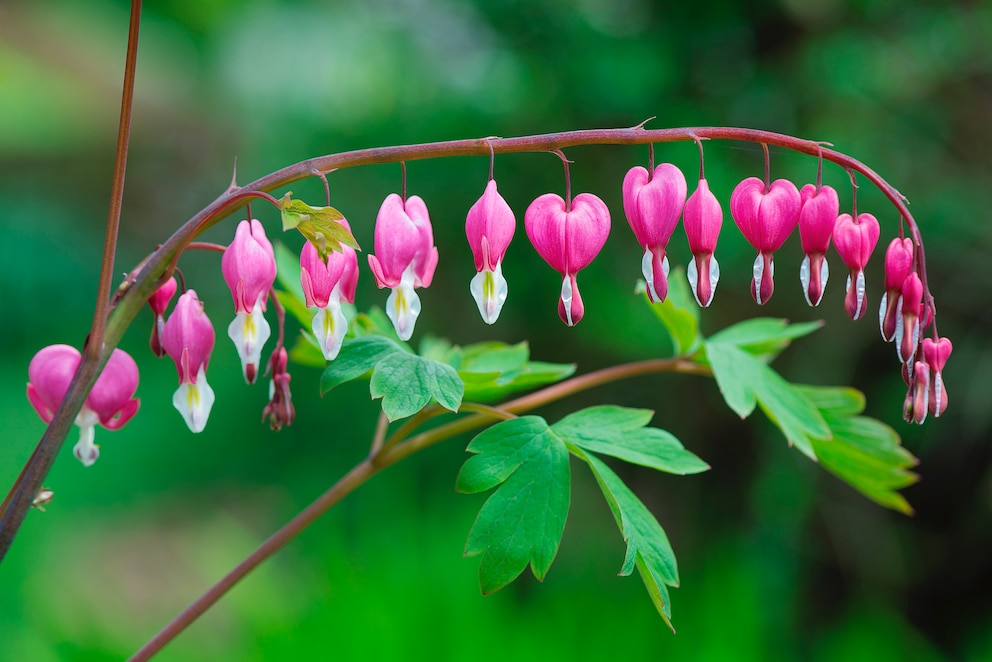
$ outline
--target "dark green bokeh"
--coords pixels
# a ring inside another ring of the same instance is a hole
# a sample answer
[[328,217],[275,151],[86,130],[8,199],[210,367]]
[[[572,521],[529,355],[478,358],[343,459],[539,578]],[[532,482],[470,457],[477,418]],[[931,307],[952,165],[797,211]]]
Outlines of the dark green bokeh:
[[[666,528],[678,555],[683,587],[672,592],[675,636],[668,633],[636,579],[617,579],[624,547],[591,478],[576,465],[572,507],[559,557],[542,586],[527,576],[493,597],[478,595],[476,559],[461,558],[464,541],[482,499],[453,493],[466,439],[449,442],[378,476],[245,581],[162,655],[163,659],[341,659],[601,658],[882,660],[992,658],[992,487],[989,443],[992,354],[988,347],[992,235],[986,222],[992,146],[992,12],[986,4],[878,0],[652,3],[647,0],[254,2],[169,0],[145,8],[118,270],[124,272],[226,186],[236,156],[240,182],[313,155],[380,145],[629,125],[655,115],[651,127],[736,124],[825,140],[872,166],[909,197],[924,234],[941,330],[956,346],[946,373],[951,405],[945,417],[915,429],[900,422],[903,389],[893,348],[881,342],[872,316],[852,325],[843,314],[840,259],[820,310],[806,308],[798,287],[799,237],[792,237],[778,257],[778,294],[760,313],[828,324],[785,354],[776,368],[795,382],[856,385],[868,394],[868,413],[893,425],[920,460],[921,483],[905,491],[918,512],[912,519],[882,510],[800,457],[760,415],[743,424],[726,408],[711,381],[685,377],[639,378],[540,412],[552,421],[577,406],[606,403],[657,409],[654,425],[669,429],[714,467],[705,475],[683,478],[625,469],[624,475]],[[122,345],[142,366],[142,411],[123,431],[97,433],[104,456],[85,470],[65,451],[46,483],[56,492],[48,513],[32,513],[0,571],[0,657],[26,660],[117,659],[130,652],[251,549],[365,455],[376,412],[364,385],[343,385],[322,401],[315,368],[293,368],[297,423],[276,435],[258,423],[266,386],[246,387],[225,330],[233,310],[214,254],[185,256],[181,267],[219,330],[209,377],[218,397],[206,432],[192,436],[171,406],[175,369],[146,352],[150,315],[140,317]],[[11,483],[44,429],[23,396],[29,359],[38,348],[57,341],[80,345],[90,320],[109,189],[127,22],[127,3],[107,0],[6,0],[0,21],[0,342],[0,414],[7,425],[0,451],[0,485]],[[620,184],[627,167],[647,161],[645,148],[591,147],[571,150],[573,192],[594,191],[612,208],[614,229],[604,253],[579,277],[588,316],[573,330],[556,320],[557,279],[518,233],[504,264],[511,294],[497,326],[485,327],[467,293],[473,265],[463,234],[464,213],[484,189],[486,158],[410,163],[408,188],[430,207],[442,259],[414,340],[432,332],[457,342],[529,340],[535,360],[578,361],[580,371],[657,354],[666,347],[650,311],[631,293],[641,257],[621,213]],[[377,205],[400,185],[398,166],[334,172],[331,196],[369,253]],[[724,276],[713,307],[702,316],[705,333],[758,313],[746,291],[752,254],[727,214],[718,254]],[[535,196],[564,188],[557,157],[538,154],[498,158],[495,177],[518,217]],[[706,145],[707,178],[726,209],[733,185],[762,168],[760,147],[715,141]],[[857,208],[876,213],[883,227],[881,251],[899,221],[877,190],[860,189]],[[773,175],[811,182],[816,160],[773,151]],[[698,160],[693,144],[658,145],[657,159],[675,162],[693,179]],[[363,269],[358,302],[364,308],[386,299]],[[829,165],[823,175],[851,205],[846,173]],[[878,305],[882,274],[878,256],[868,272],[870,304]],[[323,188],[313,181],[292,186],[295,196],[320,204]],[[671,243],[673,266],[687,260],[681,229]],[[255,213],[275,236],[277,212],[256,204]],[[227,244],[234,225],[226,222],[207,237]]]

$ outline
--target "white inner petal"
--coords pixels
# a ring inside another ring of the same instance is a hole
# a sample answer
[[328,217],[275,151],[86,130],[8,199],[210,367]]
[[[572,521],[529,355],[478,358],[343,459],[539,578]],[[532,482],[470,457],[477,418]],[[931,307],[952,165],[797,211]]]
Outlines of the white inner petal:
[[250,384],[253,380],[248,380],[248,365],[254,365],[256,374],[261,360],[262,350],[271,333],[270,327],[265,318],[261,308],[260,301],[253,308],[251,313],[244,312],[238,313],[228,328],[228,334],[235,345],[241,360],[244,376]]
[[940,417],[943,402],[944,390],[942,376],[940,372],[936,372],[934,378],[934,392],[935,410],[933,413],[935,417]]
[[887,342],[891,340],[891,338],[886,337],[884,329],[884,324],[887,307],[887,300],[888,292],[883,292],[881,299],[879,310],[879,326],[882,337]]
[[409,340],[412,336],[417,318],[421,311],[421,303],[413,285],[416,277],[411,264],[404,272],[400,284],[391,290],[391,295],[387,298],[386,311],[388,316],[392,323],[399,338],[404,341]]
[[207,382],[204,368],[201,364],[195,384],[191,383],[181,384],[174,394],[173,399],[173,405],[180,412],[191,431],[195,433],[201,432],[205,427],[211,409],[215,399],[214,392]]
[[571,306],[572,298],[572,289],[570,279],[567,274],[563,279],[561,291],[561,300],[563,304],[567,320],[567,326],[573,326]]
[[761,285],[764,272],[764,264],[762,255],[759,253],[753,264],[753,278],[755,289],[755,295],[756,303],[761,304]]
[[901,313],[903,300],[901,293],[898,299],[896,308],[897,312],[896,317],[896,325],[893,339],[898,340],[902,337],[904,326],[904,321]]
[[804,296],[809,306],[815,306],[816,304],[809,299],[809,287],[811,278],[810,265],[810,259],[808,255],[804,257],[804,258],[801,264],[800,271],[800,278]]
[[348,328],[348,321],[341,308],[339,285],[336,285],[330,296],[327,306],[318,310],[313,319],[311,325],[312,330],[319,343],[324,358],[328,361],[334,360],[338,354],[345,338]]
[[698,273],[695,258],[692,258],[687,265],[686,273],[689,284],[697,303],[701,308],[706,306],[700,301],[697,289],[698,281]]
[[76,458],[85,466],[91,466],[99,458],[99,447],[94,444],[95,430],[94,425],[80,425],[80,434],[79,439],[74,447],[73,452]]
[[507,297],[508,289],[507,284],[502,272],[501,262],[499,262],[493,271],[485,270],[478,272],[470,284],[470,291],[477,304],[478,308],[483,320],[490,325],[496,322]]
[[862,316],[865,303],[866,287],[866,281],[864,271],[859,271],[857,276],[856,285],[857,308],[855,317],[859,318]]
[[698,289],[698,271],[695,258],[690,261],[687,266],[687,278],[695,299],[700,307],[708,307],[711,303],[715,295],[715,291],[720,278],[720,272],[719,265],[714,255],[710,255],[709,260],[710,292],[708,299],[705,302],[700,300]]

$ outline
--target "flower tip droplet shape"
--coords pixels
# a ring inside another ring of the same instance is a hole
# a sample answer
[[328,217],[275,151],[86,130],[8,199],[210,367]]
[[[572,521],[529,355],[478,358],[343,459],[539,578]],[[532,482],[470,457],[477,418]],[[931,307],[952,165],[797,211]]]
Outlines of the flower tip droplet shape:
[[774,274],[773,253],[781,247],[798,222],[801,200],[799,192],[790,181],[782,179],[776,180],[767,188],[761,179],[750,177],[737,184],[731,196],[731,213],[736,223],[744,236],[758,252],[753,268],[751,287],[752,298],[760,305],[767,303],[774,291],[773,278]]
[[[358,277],[357,254],[353,248],[343,245],[341,252],[328,252],[326,263],[322,260],[316,247],[308,241],[304,245],[300,255],[301,275],[301,284],[307,307],[319,308],[312,321],[312,330],[327,361],[333,360],[339,352],[348,329],[348,322],[342,310],[341,302],[354,303]],[[348,223],[343,219],[339,222],[350,231]]]
[[268,294],[275,280],[276,268],[273,248],[266,236],[262,224],[256,220],[239,222],[233,242],[229,245],[222,258],[222,273],[234,299],[236,316],[228,328],[228,334],[235,345],[242,363],[243,373],[247,382],[253,383],[257,375],[263,347],[272,332],[264,316]]
[[644,252],[642,259],[642,273],[646,281],[648,298],[653,302],[661,302],[667,298],[669,265],[666,253],[667,245],[682,213],[687,193],[687,185],[684,175],[676,166],[666,163],[657,166],[651,175],[645,168],[638,166],[630,169],[624,178],[622,190],[624,210],[629,224]]
[[[119,429],[133,417],[139,409],[140,401],[133,397],[139,383],[139,375],[136,363],[126,352],[115,348],[108,360],[76,418],[75,423],[80,429],[80,438],[74,448],[74,455],[86,466],[93,464],[99,456],[99,448],[94,444],[95,426],[99,424],[109,430]],[[54,345],[42,349],[33,358],[29,366],[29,379],[27,394],[29,401],[45,422],[50,423],[67,390],[81,359],[79,352],[73,347],[66,345]]]
[[492,324],[497,320],[508,293],[507,283],[502,273],[502,260],[515,231],[516,223],[514,214],[505,200],[498,192],[495,180],[490,180],[482,196],[469,210],[466,220],[466,235],[472,252],[477,273],[470,283],[470,291],[477,304],[481,316],[487,324]]
[[195,290],[187,290],[179,299],[173,312],[166,322],[162,337],[163,346],[176,365],[180,385],[173,397],[173,403],[184,419],[191,431],[200,433],[204,428],[214,401],[214,393],[207,382],[205,372],[215,341],[215,333]]
[[387,300],[387,315],[390,319],[398,336],[405,341],[412,337],[416,320],[421,310],[420,300],[414,289],[430,286],[438,260],[438,252],[433,241],[433,232],[426,205],[419,196],[411,196],[405,202],[398,194],[390,194],[382,204],[377,216],[374,237],[375,254],[368,256],[369,264],[379,288],[389,287],[392,291]]
[[864,270],[878,241],[880,230],[878,222],[872,214],[862,213],[855,218],[850,214],[842,214],[837,218],[833,233],[833,238],[836,250],[850,270],[850,274],[847,280],[845,303],[846,312],[852,320],[857,320],[864,316],[866,309],[866,286]]
[[696,190],[687,200],[684,207],[683,222],[693,259],[687,266],[687,277],[695,299],[700,307],[708,307],[712,302],[720,276],[719,266],[714,254],[722,225],[723,213],[719,202],[710,190],[706,179],[700,179]]
[[605,244],[610,230],[610,216],[608,208],[604,202],[593,194],[585,193],[576,196],[572,201],[571,209],[567,211],[565,201],[557,194],[544,194],[531,203],[525,213],[525,228],[529,239],[541,257],[563,277],[559,303],[559,316],[569,327],[579,323],[584,314],[584,308],[577,284],[576,276],[579,271],[589,265]]
[[832,187],[807,184],[800,191],[801,204],[798,224],[802,246],[805,256],[800,269],[800,280],[802,284],[804,297],[810,306],[818,306],[822,298],[829,275],[829,270],[825,255],[829,247],[833,230],[839,213],[839,202],[837,193]]

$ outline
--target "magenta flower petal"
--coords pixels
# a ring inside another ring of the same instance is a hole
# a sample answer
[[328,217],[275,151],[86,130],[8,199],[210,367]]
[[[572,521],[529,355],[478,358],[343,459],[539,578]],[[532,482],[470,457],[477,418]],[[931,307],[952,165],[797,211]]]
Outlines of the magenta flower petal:
[[847,282],[847,293],[845,299],[845,308],[852,320],[860,319],[865,313],[867,300],[864,270],[878,241],[880,230],[878,222],[872,214],[864,213],[854,218],[849,214],[842,214],[837,218],[833,233],[833,238],[836,250],[850,270],[850,275]]
[[751,287],[752,296],[759,305],[766,303],[774,292],[772,254],[781,247],[798,222],[801,200],[798,190],[790,181],[782,179],[775,180],[766,191],[764,182],[751,176],[739,183],[731,195],[731,213],[743,235],[759,253],[754,263]]
[[896,338],[901,308],[901,296],[902,286],[912,270],[914,251],[913,241],[909,238],[894,238],[887,248],[885,260],[885,292],[882,297],[879,312],[879,322],[882,336],[888,343]]
[[942,371],[952,351],[951,341],[947,338],[941,338],[937,340],[927,338],[922,341],[922,350],[925,361],[930,369],[930,377],[928,411],[937,418],[947,409],[947,398],[946,389],[942,377]]
[[921,322],[921,314],[923,310],[923,288],[922,281],[914,271],[906,278],[901,289],[901,313],[896,334],[898,338],[897,353],[902,362],[910,366],[915,359],[922,329]]
[[36,353],[29,365],[29,382],[27,386],[27,395],[30,402],[45,423],[51,423],[56,410],[63,399],[81,359],[80,353],[74,348],[67,345],[59,344],[46,347]]
[[97,414],[100,424],[109,429],[119,429],[138,411],[139,401],[132,398],[137,389],[139,378],[138,368],[132,357],[120,349],[114,349],[103,370],[94,385],[85,403],[88,408]]
[[648,296],[653,301],[663,301],[667,296],[668,263],[666,253],[667,245],[676,226],[686,200],[687,188],[685,177],[675,165],[665,163],[656,167],[651,178],[646,169],[639,166],[629,169],[623,183],[623,201],[625,213],[636,238],[645,251],[642,260],[642,272],[646,280]]
[[817,187],[808,183],[800,191],[801,204],[798,223],[803,250],[806,256],[801,265],[800,278],[807,303],[811,306],[817,306],[821,300],[829,275],[829,270],[825,255],[829,247],[832,234],[839,212],[839,202],[837,193],[832,187],[826,186]]
[[507,283],[502,274],[502,260],[515,231],[516,223],[513,212],[505,200],[498,192],[495,180],[490,180],[482,196],[469,210],[466,220],[466,235],[472,252],[477,273],[470,283],[470,291],[475,299],[481,315],[487,324],[494,324],[509,293]]
[[259,302],[264,312],[268,294],[274,282],[276,274],[276,268],[273,248],[266,236],[262,224],[257,220],[243,220],[238,225],[235,238],[224,253],[221,263],[223,276],[232,294],[236,313],[253,312],[254,306]]
[[173,312],[166,322],[162,340],[162,344],[175,363],[181,384],[196,383],[199,370],[207,367],[215,340],[214,330],[195,291],[191,289],[181,295]]
[[722,209],[717,199],[711,192],[705,179],[700,179],[696,190],[687,200],[684,207],[683,222],[690,249],[694,256],[687,268],[687,277],[698,304],[702,307],[707,307],[711,304],[720,277],[719,266],[714,255],[723,219]]
[[167,281],[154,292],[148,299],[148,303],[156,316],[162,316],[165,312],[178,287],[175,277],[170,277]]
[[[340,252],[335,251],[327,253],[327,263],[321,259],[316,248],[309,241],[304,244],[300,257],[301,271],[301,284],[307,307],[326,307],[335,287],[340,284],[340,293],[343,300],[353,303],[358,276],[357,254],[353,248],[343,245]],[[346,220],[342,218],[340,222],[347,230],[351,230]]]

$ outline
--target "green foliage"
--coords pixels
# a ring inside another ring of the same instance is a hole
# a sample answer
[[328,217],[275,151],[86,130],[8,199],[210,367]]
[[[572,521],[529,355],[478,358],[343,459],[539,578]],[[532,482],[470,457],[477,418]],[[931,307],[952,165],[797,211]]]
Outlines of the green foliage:
[[388,337],[372,335],[345,340],[336,359],[329,364],[322,375],[320,383],[320,391],[322,395],[340,384],[357,379],[369,373],[375,368],[379,361],[392,354],[406,350]]
[[681,268],[673,271],[669,279],[669,293],[664,302],[654,303],[647,299],[646,290],[643,281],[639,282],[637,290],[643,293],[653,312],[666,328],[673,345],[673,355],[678,356],[693,354],[701,339],[699,332],[699,308],[695,303]]
[[466,556],[482,554],[479,572],[480,586],[484,594],[495,592],[517,578],[529,563],[536,578],[542,581],[556,556],[568,511],[570,498],[570,473],[567,450],[563,441],[551,431],[544,419],[536,416],[526,416],[494,425],[474,438],[466,450],[478,454],[466,461],[458,475],[455,489],[465,493],[479,492],[501,485],[484,504],[469,534],[465,549]]
[[326,262],[328,252],[340,252],[343,244],[359,250],[361,249],[351,232],[345,225],[338,223],[345,218],[339,211],[331,207],[313,207],[300,200],[291,199],[291,192],[279,200],[283,230],[296,229],[317,249],[320,257]]
[[486,595],[510,583],[530,564],[536,578],[543,580],[557,552],[568,510],[570,477],[567,451],[589,464],[628,546],[620,575],[627,576],[637,567],[652,600],[665,621],[671,628],[668,586],[679,586],[677,563],[666,534],[652,514],[615,473],[591,452],[598,452],[641,465],[674,473],[697,473],[710,468],[666,431],[646,427],[654,412],[613,406],[598,406],[580,410],[549,426],[542,417],[528,416],[498,423],[475,437],[467,449],[476,455],[464,463],[455,486],[461,492],[476,493],[500,486],[484,504],[470,532],[465,550],[466,555],[482,554],[479,573],[481,588]]
[[411,416],[427,405],[433,397],[444,408],[457,412],[461,404],[464,391],[464,386],[456,371],[448,365],[434,360],[396,350],[377,360],[370,382],[370,392],[374,399],[383,398],[382,409],[390,421]]
[[817,321],[790,325],[785,319],[763,318],[753,318],[730,326],[712,335],[706,344],[723,343],[733,345],[757,357],[770,361],[779,355],[788,345],[790,341],[807,335],[822,327],[822,322]]

